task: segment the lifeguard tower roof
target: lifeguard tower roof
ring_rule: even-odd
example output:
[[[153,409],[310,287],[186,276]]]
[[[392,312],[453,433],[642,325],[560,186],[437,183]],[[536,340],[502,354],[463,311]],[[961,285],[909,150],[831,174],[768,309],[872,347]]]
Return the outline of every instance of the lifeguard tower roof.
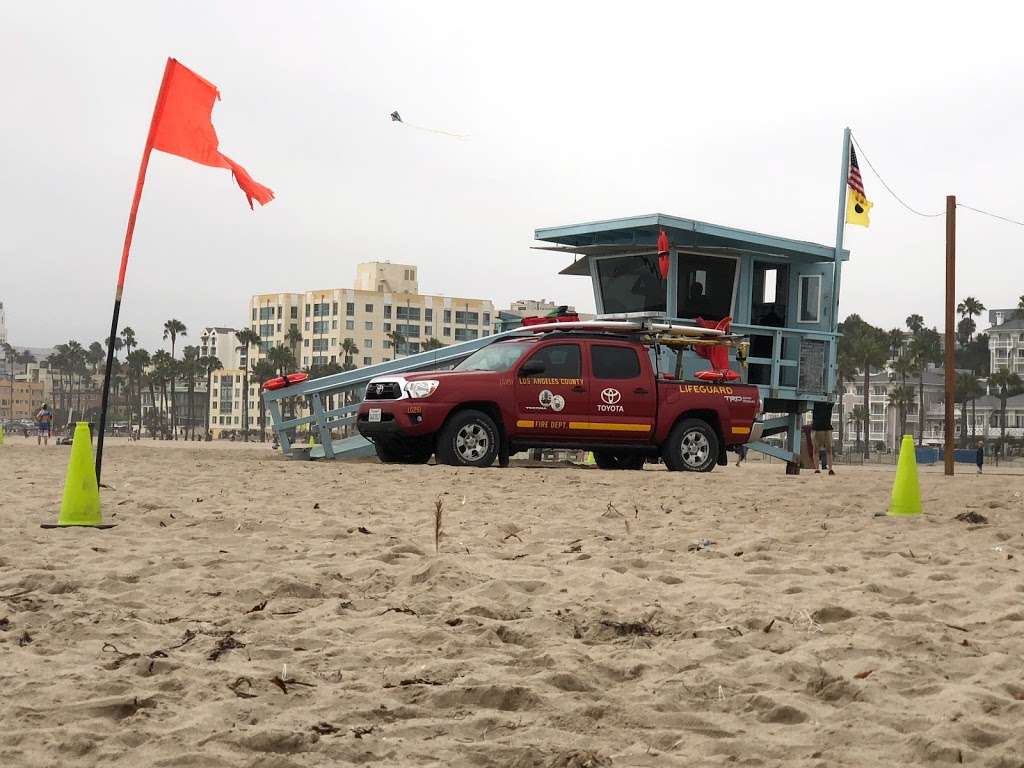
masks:
[[[613,256],[655,248],[659,230],[664,229],[673,248],[698,253],[729,255],[747,254],[767,256],[808,263],[833,261],[834,248],[816,243],[760,233],[659,213],[546,228],[535,229],[535,239],[556,244],[536,248],[585,256]],[[588,261],[583,258],[564,270],[562,274],[589,275]],[[849,251],[842,250],[842,260],[849,260]]]

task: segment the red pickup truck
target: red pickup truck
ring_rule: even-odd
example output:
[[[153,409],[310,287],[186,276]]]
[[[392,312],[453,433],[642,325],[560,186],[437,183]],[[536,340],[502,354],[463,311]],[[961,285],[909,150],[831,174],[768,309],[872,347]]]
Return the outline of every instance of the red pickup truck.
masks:
[[[592,451],[599,468],[640,469],[647,460],[662,460],[670,470],[709,471],[726,461],[726,450],[760,438],[760,399],[757,387],[733,383],[710,383],[680,380],[655,371],[649,346],[627,335],[561,331],[531,336],[504,338],[474,353],[451,371],[381,376],[370,381],[356,418],[359,433],[374,443],[378,457],[384,462],[425,463],[435,454],[439,463],[468,466],[508,465],[509,454],[532,448],[568,448]]]

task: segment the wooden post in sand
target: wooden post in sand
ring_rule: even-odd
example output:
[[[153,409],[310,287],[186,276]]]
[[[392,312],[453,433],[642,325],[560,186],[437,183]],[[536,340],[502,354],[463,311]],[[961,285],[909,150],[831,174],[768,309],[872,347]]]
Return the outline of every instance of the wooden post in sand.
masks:
[[[954,448],[955,432],[954,423],[955,401],[955,247],[956,225],[956,197],[951,195],[946,197],[946,273],[945,277],[946,293],[945,299],[944,402],[944,474],[951,477],[954,473]],[[966,432],[966,424],[962,424],[962,430]]]

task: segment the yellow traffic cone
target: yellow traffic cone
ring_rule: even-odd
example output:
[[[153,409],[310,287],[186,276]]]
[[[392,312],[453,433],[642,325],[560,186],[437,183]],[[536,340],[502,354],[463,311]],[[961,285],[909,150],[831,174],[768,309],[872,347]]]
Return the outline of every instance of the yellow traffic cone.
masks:
[[[0,445],[3,445],[4,441],[5,433],[4,429],[2,425],[0,425]]]
[[[888,514],[892,516],[914,516],[922,514],[922,508],[914,442],[911,435],[903,435],[898,460],[895,482],[893,486],[890,506]]]
[[[75,429],[62,503],[57,525],[43,525],[44,528],[65,527],[95,527],[108,528],[114,526],[102,524],[99,495],[93,460],[90,429],[87,422],[78,422]]]

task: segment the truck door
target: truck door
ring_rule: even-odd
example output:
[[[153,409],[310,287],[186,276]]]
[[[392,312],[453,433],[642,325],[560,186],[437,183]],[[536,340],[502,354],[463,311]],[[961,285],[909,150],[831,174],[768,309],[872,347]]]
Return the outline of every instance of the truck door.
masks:
[[[581,347],[579,343],[552,343],[539,348],[522,363],[516,377],[516,417],[515,432],[524,439],[567,440],[571,438],[570,423],[586,419],[590,406],[589,394],[583,377]]]
[[[657,410],[657,386],[646,354],[641,356],[635,346],[626,344],[590,342],[589,347],[591,377],[589,382],[591,406],[587,429],[589,434],[602,441],[651,441]]]

